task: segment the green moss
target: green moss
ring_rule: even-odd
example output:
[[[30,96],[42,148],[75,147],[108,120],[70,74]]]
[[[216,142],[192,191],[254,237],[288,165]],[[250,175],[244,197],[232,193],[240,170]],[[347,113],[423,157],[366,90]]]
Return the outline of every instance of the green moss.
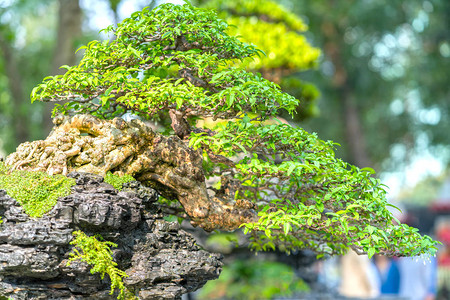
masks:
[[[123,184],[128,182],[135,181],[135,179],[130,175],[126,174],[122,176],[112,174],[111,172],[107,172],[106,176],[104,177],[104,181],[114,186],[114,188],[120,191],[122,190]]]
[[[75,180],[62,175],[55,175],[51,176],[44,172],[18,171],[9,171],[7,167],[0,161],[0,189],[5,189],[9,196],[10,196],[20,203],[26,213],[32,217],[41,217],[47,212],[52,209],[57,202],[57,198],[66,196],[70,194],[70,188],[75,184]]]
[[[111,281],[111,290],[110,294],[113,294],[115,289],[119,289],[118,299],[131,299],[135,298],[126,288],[123,283],[123,278],[127,276],[125,272],[117,268],[117,263],[113,261],[111,247],[117,247],[117,244],[109,241],[100,241],[94,236],[87,236],[83,231],[74,231],[73,234],[74,238],[70,244],[76,246],[70,254],[69,262],[67,263],[68,267],[72,261],[80,260],[85,262],[92,266],[90,271],[92,274],[96,273],[100,273],[102,280],[107,273]]]

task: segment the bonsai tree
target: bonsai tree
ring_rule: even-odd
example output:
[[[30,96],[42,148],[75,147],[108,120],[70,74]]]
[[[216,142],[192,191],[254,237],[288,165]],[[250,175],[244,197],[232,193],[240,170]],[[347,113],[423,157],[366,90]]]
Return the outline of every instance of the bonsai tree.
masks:
[[[172,210],[208,231],[217,229],[230,230],[241,228],[250,235],[254,250],[309,248],[321,254],[340,254],[351,248],[359,253],[405,256],[436,253],[436,242],[429,237],[419,235],[418,230],[399,223],[388,210],[384,187],[370,169],[360,169],[334,157],[335,142],[322,140],[298,127],[277,121],[276,117],[282,110],[292,114],[303,103],[282,91],[278,85],[240,67],[243,62],[263,56],[262,51],[228,34],[228,25],[212,11],[196,8],[187,3],[181,6],[165,4],[153,10],[146,9],[136,12],[115,27],[110,26],[104,31],[115,36],[109,41],[93,41],[81,48],[85,54],[77,66],[62,66],[68,71],[63,75],[49,76],[31,92],[32,100],[59,102],[54,111],[56,128],[50,137],[60,152],[48,147],[39,153],[45,143],[23,145],[21,149],[28,149],[28,157],[12,154],[5,162],[14,168],[41,169],[53,173],[65,173],[72,170],[90,171],[104,175],[108,172],[130,175],[145,184],[154,187],[162,196],[162,201],[177,200],[182,211]],[[138,120],[126,122],[118,117],[125,116],[165,124],[169,121],[171,128],[158,133]],[[80,134],[81,144],[71,138],[54,138],[63,132]],[[113,140],[116,146],[113,150],[104,145]],[[86,142],[103,136],[102,143]],[[53,167],[59,160],[65,163],[60,169]],[[51,162],[43,163],[50,155],[57,155]],[[89,151],[90,164],[86,158]],[[211,122],[198,122],[207,119]]]

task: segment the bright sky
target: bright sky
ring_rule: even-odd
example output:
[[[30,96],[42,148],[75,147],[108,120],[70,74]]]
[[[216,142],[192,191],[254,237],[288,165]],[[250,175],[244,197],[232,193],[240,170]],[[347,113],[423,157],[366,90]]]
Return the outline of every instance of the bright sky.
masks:
[[[81,0],[80,3],[81,6],[86,13],[89,27],[95,30],[100,30],[112,24],[114,20],[113,18],[113,14],[109,7],[108,1],[99,1]],[[136,0],[127,0],[122,4],[118,6],[119,14],[120,18],[122,19],[130,16],[132,12],[139,10],[145,6],[146,4],[152,1]]]
[[[81,0],[80,2],[81,6],[86,13],[89,21],[88,26],[93,29],[98,31],[112,24],[113,24],[113,14],[109,7],[108,1],[105,0],[101,1]],[[139,10],[148,5],[153,1],[150,0],[124,0],[118,7],[120,20],[128,17],[135,11]],[[155,2],[158,4],[166,2],[177,4],[184,4],[184,0],[174,0],[170,1],[158,0]]]

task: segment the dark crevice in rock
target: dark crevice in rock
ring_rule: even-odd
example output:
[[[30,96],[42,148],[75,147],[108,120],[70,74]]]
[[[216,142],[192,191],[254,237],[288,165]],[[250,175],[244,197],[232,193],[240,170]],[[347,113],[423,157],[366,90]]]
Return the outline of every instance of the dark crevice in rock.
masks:
[[[178,299],[184,293],[194,291],[202,286],[209,280],[218,278],[222,264],[220,255],[207,252],[201,249],[190,234],[181,229],[178,223],[165,221],[161,212],[155,202],[159,196],[153,189],[143,186],[138,182],[128,182],[120,192],[104,182],[102,177],[85,173],[72,173],[68,175],[77,181],[70,195],[60,199],[54,208],[40,219],[29,218],[16,201],[0,189],[0,213],[4,222],[0,225],[0,295],[14,299],[115,299],[117,295],[109,295],[110,285],[108,275],[102,280],[98,274],[90,274],[90,268],[86,263],[76,261],[67,267],[73,231],[80,230],[89,235],[99,234],[105,239],[118,244],[117,248],[113,249],[113,256],[119,267],[130,276],[124,279],[125,285],[141,299]]]

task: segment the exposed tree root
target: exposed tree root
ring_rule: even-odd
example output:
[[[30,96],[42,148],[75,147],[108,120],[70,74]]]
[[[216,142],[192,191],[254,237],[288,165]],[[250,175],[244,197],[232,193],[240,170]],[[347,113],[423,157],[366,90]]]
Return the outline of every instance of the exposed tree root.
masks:
[[[216,229],[232,230],[238,228],[243,222],[253,222],[257,220],[256,212],[250,207],[244,207],[233,200],[233,195],[220,195],[220,197],[209,195],[202,166],[203,159],[200,151],[195,151],[177,136],[164,136],[155,132],[138,119],[127,122],[120,118],[116,118],[112,120],[102,120],[92,116],[84,114],[71,117],[64,117],[60,116],[54,119],[55,126],[49,136],[44,140],[23,143],[18,147],[16,152],[8,156],[5,163],[15,169],[24,169],[38,171],[44,171],[50,174],[67,174],[72,171],[85,172],[104,175],[109,171],[116,174],[129,174],[145,184],[156,189],[165,197],[171,199],[177,199],[182,205],[194,224],[210,231]]]

